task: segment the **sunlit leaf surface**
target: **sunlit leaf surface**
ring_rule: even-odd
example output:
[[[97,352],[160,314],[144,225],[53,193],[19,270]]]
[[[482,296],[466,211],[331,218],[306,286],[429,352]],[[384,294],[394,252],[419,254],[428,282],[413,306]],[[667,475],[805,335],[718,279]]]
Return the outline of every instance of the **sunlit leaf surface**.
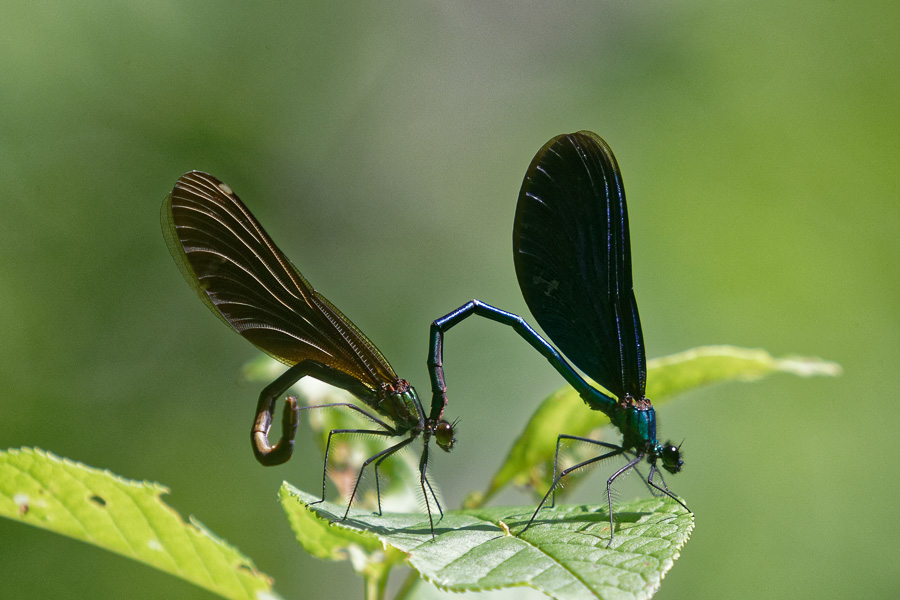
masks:
[[[272,589],[272,579],[256,570],[251,560],[213,534],[192,517],[187,523],[160,498],[169,491],[159,484],[129,480],[40,450],[27,448],[0,451],[0,516],[64,535],[112,551],[183,579],[225,598],[263,600],[281,598]]]
[[[407,553],[409,564],[427,580],[441,588],[456,591],[477,591],[527,585],[555,598],[613,598],[625,600],[648,598],[656,591],[664,574],[673,566],[693,527],[693,517],[671,500],[653,498],[617,505],[617,524],[614,540],[609,549],[609,520],[605,509],[588,506],[562,506],[542,511],[540,517],[522,537],[515,536],[531,516],[534,507],[503,507],[447,512],[437,525],[432,539],[426,515],[386,513],[382,516],[352,509],[347,520],[338,521],[345,508],[328,502],[309,506],[318,499],[285,483],[280,496],[292,523],[301,512],[314,513],[320,521],[313,536],[334,538],[319,545],[336,547],[352,544],[371,553],[374,541]]]

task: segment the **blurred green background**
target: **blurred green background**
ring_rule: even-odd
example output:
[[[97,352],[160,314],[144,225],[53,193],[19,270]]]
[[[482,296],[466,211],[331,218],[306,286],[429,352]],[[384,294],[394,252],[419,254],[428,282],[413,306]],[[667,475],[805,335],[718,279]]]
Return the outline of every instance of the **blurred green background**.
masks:
[[[895,2],[431,2],[212,3],[163,1],[151,3],[5,2],[0,14],[0,447],[36,446],[135,479],[157,480],[173,489],[167,500],[249,554],[287,598],[360,597],[363,589],[346,564],[319,564],[297,548],[275,495],[282,479],[315,490],[319,458],[263,469],[251,457],[248,434],[260,385],[241,382],[240,367],[258,352],[210,315],[183,281],[165,247],[158,225],[159,206],[181,172],[204,169],[231,184],[307,277],[376,342],[400,374],[425,391],[428,323],[474,296],[527,316],[511,261],[511,226],[519,183],[533,155],[552,135],[587,128],[609,141],[622,167],[630,205],[635,283],[650,357],[705,344],[726,343],[837,360],[846,371],[840,380],[773,377],[760,384],[719,386],[667,406],[659,414],[662,437],[685,438],[686,469],[669,483],[696,512],[696,533],[662,586],[658,598],[896,597],[900,592],[897,458],[897,366],[900,360],[898,72],[900,6]],[[472,488],[482,489],[535,405],[563,383],[552,369],[509,330],[482,320],[461,326],[448,337],[445,357],[453,417],[461,417],[458,449],[433,461],[433,473],[452,507]],[[79,598],[212,598],[205,592],[119,557],[51,534],[0,519],[0,597]],[[578,489],[578,501],[602,501],[602,478],[597,474]],[[501,502],[529,503],[529,496],[509,492]]]

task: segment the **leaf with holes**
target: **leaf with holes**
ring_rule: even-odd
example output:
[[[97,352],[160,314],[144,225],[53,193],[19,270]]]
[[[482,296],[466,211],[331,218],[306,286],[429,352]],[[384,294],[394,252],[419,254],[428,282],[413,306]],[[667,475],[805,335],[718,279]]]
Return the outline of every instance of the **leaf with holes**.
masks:
[[[213,534],[192,517],[187,523],[160,498],[168,489],[154,483],[133,481],[36,449],[0,451],[0,516],[54,532],[101,547],[176,576],[223,597],[235,599],[273,600],[281,597],[272,590],[272,579],[256,570],[251,560]]]

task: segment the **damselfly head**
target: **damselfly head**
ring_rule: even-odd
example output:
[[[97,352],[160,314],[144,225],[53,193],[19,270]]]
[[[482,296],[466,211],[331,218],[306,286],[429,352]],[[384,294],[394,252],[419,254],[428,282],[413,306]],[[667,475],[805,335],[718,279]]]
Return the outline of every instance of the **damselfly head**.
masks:
[[[681,457],[680,446],[676,446],[670,441],[662,446],[661,456],[663,467],[669,472],[673,474],[680,472],[683,466],[683,461]]]
[[[455,423],[452,424],[443,419],[438,422],[434,428],[434,435],[437,445],[443,450],[447,452],[451,451],[456,441],[455,439],[454,430]]]

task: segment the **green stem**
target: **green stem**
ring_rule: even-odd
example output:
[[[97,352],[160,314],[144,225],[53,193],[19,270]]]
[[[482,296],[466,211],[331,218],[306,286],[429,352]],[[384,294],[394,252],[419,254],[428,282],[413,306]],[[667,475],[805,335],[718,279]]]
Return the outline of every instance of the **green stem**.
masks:
[[[413,590],[420,580],[419,574],[415,569],[410,569],[410,572],[406,579],[398,590],[397,594],[395,595],[394,600],[405,600]]]
[[[387,580],[387,574],[388,570],[379,570],[375,573],[371,573],[364,576],[364,596],[365,600],[384,600],[385,591]]]

